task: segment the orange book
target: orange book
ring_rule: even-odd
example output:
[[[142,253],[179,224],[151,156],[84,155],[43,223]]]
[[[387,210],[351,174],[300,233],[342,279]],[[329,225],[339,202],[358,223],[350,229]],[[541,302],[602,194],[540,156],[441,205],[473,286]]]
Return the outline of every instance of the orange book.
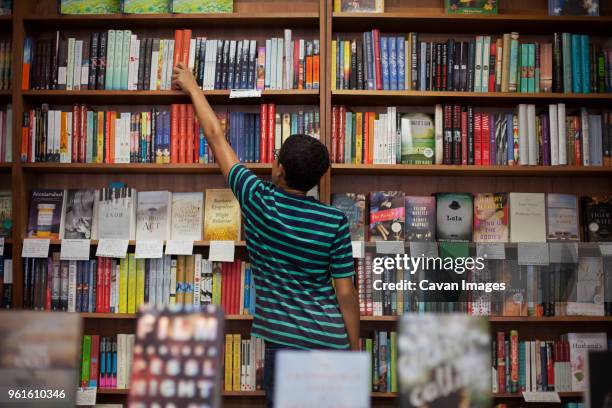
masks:
[[[32,57],[33,52],[32,47],[33,49],[33,44],[31,38],[26,38],[25,42],[24,47],[22,70],[22,90],[28,90],[30,85],[29,81],[30,77],[30,73]]]
[[[183,30],[175,30],[174,47],[173,63],[173,67],[177,65],[181,60],[182,54],[183,34]]]
[[[104,163],[105,133],[105,113],[102,111],[97,112],[98,117],[97,121],[96,138],[96,156],[95,163]]]
[[[178,162],[178,152],[179,148],[178,144],[179,112],[179,104],[171,104],[171,119],[170,152],[170,162],[174,164]]]
[[[111,132],[112,124],[111,126],[112,120],[112,116],[109,110],[106,114],[105,126],[104,141],[105,142],[104,147],[105,147],[104,160],[105,163],[111,163],[110,148]]]
[[[374,112],[370,112],[369,117],[368,127],[368,131],[370,136],[369,141],[369,157],[368,164],[372,164],[373,162],[374,140],[374,123],[376,115]]]
[[[307,55],[305,59],[306,59],[305,64],[306,68],[305,79],[305,88],[308,89],[312,89],[313,66],[313,56],[311,55]]]
[[[363,137],[363,158],[362,163],[366,165],[369,161],[369,153],[370,155],[369,146],[369,137],[370,139],[368,123],[369,123],[369,112],[364,112],[363,117],[364,115],[364,119],[362,127]]]
[[[186,65],[188,65],[189,61],[190,43],[192,32],[192,30],[188,29],[184,29],[183,32],[182,45],[182,49],[181,62]]]
[[[195,143],[194,136],[194,116],[193,105],[189,104],[190,105],[186,105],[186,152],[186,163],[194,163],[194,147]]]
[[[186,154],[187,146],[186,148],[187,140],[187,125],[187,104],[179,104],[179,120],[178,127],[179,125],[178,134],[179,138],[178,155],[178,163],[185,163]]]
[[[116,135],[117,131],[116,127],[117,117],[117,112],[113,111],[112,113],[111,111],[111,125],[110,130],[111,128],[110,141],[110,157],[111,163],[115,163],[115,153]]]
[[[25,112],[22,126],[21,141],[21,147],[20,158],[22,162],[31,162],[30,151],[31,151],[29,143],[30,140],[29,135],[30,134],[29,129],[29,123],[30,114],[27,112]]]
[[[319,64],[320,58],[318,47],[318,46],[315,48],[315,52],[313,56],[312,64],[313,68],[312,79],[312,88],[315,89],[319,89],[320,79],[319,80],[320,76],[319,74],[320,68]]]
[[[267,121],[268,115],[267,108],[267,104],[261,104],[260,111],[260,158],[259,163],[268,163],[267,150],[267,146],[268,130]]]

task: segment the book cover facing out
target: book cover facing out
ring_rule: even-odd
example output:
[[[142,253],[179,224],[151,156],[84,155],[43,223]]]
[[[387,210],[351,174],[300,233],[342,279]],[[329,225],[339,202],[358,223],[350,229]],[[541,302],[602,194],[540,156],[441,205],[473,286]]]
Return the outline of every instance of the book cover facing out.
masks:
[[[546,197],[547,207],[547,241],[579,241],[578,205],[577,198],[575,195],[567,194],[548,193]]]
[[[341,210],[346,216],[348,220],[350,229],[351,239],[354,241],[364,241],[365,215],[365,194],[355,193],[338,193],[332,195],[332,206]]]
[[[129,406],[134,407],[172,406],[177,407],[205,407],[216,408],[220,407],[221,393],[221,379],[223,348],[224,318],[222,310],[213,305],[208,305],[202,308],[190,305],[172,305],[164,308],[147,307],[140,310],[137,324],[130,385]]]
[[[233,0],[172,0],[172,13],[229,13],[233,12]]]
[[[334,0],[334,11],[349,12],[356,12],[360,13],[365,12],[384,12],[384,0]]]
[[[433,164],[434,158],[435,139],[434,122],[432,116],[422,113],[409,113],[401,115],[401,164]]]
[[[202,222],[204,206],[204,196],[202,192],[187,192],[183,193],[172,193],[171,223],[171,239],[176,240],[187,240],[198,241],[202,239]]]
[[[473,211],[473,198],[471,194],[467,193],[436,193],[436,216],[437,220],[436,227],[438,241],[471,242],[472,237]]]
[[[371,192],[369,197],[370,203],[370,213],[369,236],[369,241],[404,241],[405,207],[405,202],[404,193],[399,191],[380,191],[376,192]]]
[[[486,319],[457,313],[453,314],[444,314],[429,313],[425,314],[406,314],[401,318],[398,339],[398,358],[397,367],[401,408],[445,407],[482,408],[491,406],[490,392],[491,388],[491,363],[490,359],[491,347],[488,323]]]
[[[10,190],[0,191],[0,237],[10,237],[12,229],[12,195]]]
[[[406,231],[406,241],[435,241],[436,217],[436,204],[435,197],[431,196],[405,196],[405,203]]]
[[[474,196],[474,221],[473,242],[508,242],[509,233],[508,222],[508,197],[506,193],[481,193]]]
[[[121,0],[60,0],[60,14],[76,15],[85,14],[115,14],[121,12]]]
[[[31,193],[27,236],[31,238],[40,238],[59,239],[59,236],[64,199],[64,190],[33,190]]]
[[[91,239],[92,227],[94,219],[94,205],[96,197],[96,191],[93,189],[84,189],[80,190],[67,190],[63,239]]]
[[[123,12],[129,14],[155,14],[166,13],[170,12],[170,4],[172,0],[123,0]]]
[[[603,351],[607,350],[607,334],[604,332],[595,332],[591,333],[568,333],[566,338],[569,343],[570,351],[571,383],[571,387],[572,391],[584,391],[586,388],[586,378],[587,374],[586,367],[586,361],[589,353],[593,351]]]
[[[599,16],[599,0],[548,0],[548,13],[552,16]]]
[[[233,193],[230,189],[208,189],[205,195],[204,228],[204,240],[232,240],[236,241],[240,239],[241,225],[241,212],[239,204]]]
[[[0,388],[4,390],[3,401],[8,402],[6,390],[64,390],[66,398],[52,398],[40,400],[37,406],[52,407],[61,407],[74,406],[81,328],[81,317],[74,313],[44,313],[28,311],[5,311],[0,320]],[[30,402],[22,399],[20,406],[35,406]]]
[[[585,236],[585,240],[589,242],[612,242],[612,197],[603,196],[605,197],[583,197],[582,202],[583,215],[584,215],[583,225]]]
[[[498,14],[498,0],[445,0],[446,12],[449,14]]]

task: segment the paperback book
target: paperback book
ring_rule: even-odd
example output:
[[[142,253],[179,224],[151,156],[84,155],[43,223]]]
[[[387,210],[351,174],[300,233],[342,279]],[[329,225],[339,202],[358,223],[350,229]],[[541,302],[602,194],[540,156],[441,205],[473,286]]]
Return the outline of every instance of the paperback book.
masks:
[[[343,193],[341,194],[332,194],[332,206],[333,206],[341,210],[346,216],[349,223],[351,238],[354,241],[364,241],[365,229],[365,221],[366,199],[365,194],[355,193]]]
[[[122,11],[127,14],[155,14],[170,13],[170,3],[172,3],[172,0],[122,0]]]
[[[569,286],[571,290],[567,303],[566,310],[567,315],[576,316],[604,316],[604,271],[602,258],[598,257],[581,257],[577,266],[577,270],[575,274],[575,282],[571,282]]]
[[[436,234],[438,241],[470,242],[472,238],[473,214],[473,198],[471,194],[467,193],[436,193],[436,216],[437,220],[436,227],[437,232]]]
[[[404,241],[405,233],[405,197],[403,192],[397,191],[379,191],[370,193],[369,198],[370,217],[369,222],[369,241]]]
[[[588,242],[612,242],[612,197],[601,196],[599,197],[582,197],[583,222],[584,240]]]
[[[546,242],[545,193],[521,193],[509,192],[510,212],[510,241],[515,243],[524,242]]]
[[[548,14],[551,16],[599,16],[599,0],[548,0]]]
[[[175,240],[198,241],[202,239],[202,222],[204,206],[204,194],[201,192],[188,192],[184,193],[172,193],[172,200],[171,225],[171,239]]]
[[[78,190],[66,190],[66,201],[64,219],[64,227],[62,231],[61,239],[92,239],[92,232],[95,228],[94,223],[96,222],[95,211],[97,191],[93,189],[82,189]]]
[[[578,201],[576,195],[566,194],[548,193],[546,197],[547,209],[547,241],[576,241],[580,240],[578,214]]]
[[[384,11],[384,0],[334,0],[334,12],[341,12],[370,13],[374,12],[383,13]]]
[[[136,190],[128,187],[112,187],[98,190],[98,197],[99,205],[97,239],[124,239],[131,240],[135,239],[136,222],[137,194]]]
[[[401,115],[401,164],[433,164],[434,160],[435,138],[434,120],[431,116],[423,113],[409,113]]]
[[[240,240],[241,232],[241,212],[239,204],[233,193],[230,189],[210,189],[206,191],[204,217],[204,240],[229,240],[236,241]]]
[[[446,12],[450,14],[498,14],[498,0],[445,0]]]
[[[10,190],[2,190],[0,193],[0,237],[6,238],[11,236],[12,228],[12,195]]]
[[[63,228],[63,220],[62,215],[65,202],[65,190],[33,190],[31,193],[27,236],[30,238],[40,238],[59,239],[60,232]]]
[[[233,0],[172,0],[172,13],[183,13],[187,14],[192,13],[229,13],[233,12]]]
[[[59,4],[60,10],[60,14],[76,15],[83,14],[116,14],[121,12],[121,0],[60,0]]]
[[[569,342],[569,347],[571,374],[571,390],[579,392],[586,390],[586,378],[587,374],[586,367],[587,358],[590,351],[607,351],[607,336],[605,332],[600,333],[569,333],[563,336],[563,339]]]
[[[136,224],[136,240],[154,240],[163,241],[169,239],[171,218],[170,213],[172,202],[172,193],[165,191],[151,191],[147,192],[138,192],[138,202]]]
[[[475,195],[474,200],[474,223],[473,242],[508,242],[509,235],[508,214],[508,197],[507,193],[480,193]]]
[[[431,196],[405,196],[405,203],[406,229],[406,242],[421,241],[436,241],[436,204],[435,197]]]

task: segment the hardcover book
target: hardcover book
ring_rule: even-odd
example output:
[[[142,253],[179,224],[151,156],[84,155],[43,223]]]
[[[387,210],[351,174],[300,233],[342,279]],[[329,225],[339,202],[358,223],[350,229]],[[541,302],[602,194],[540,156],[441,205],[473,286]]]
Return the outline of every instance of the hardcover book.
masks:
[[[467,193],[436,193],[436,229],[437,241],[445,241],[468,242],[472,239],[473,212],[473,198],[471,194]]]
[[[570,282],[568,286],[572,289],[567,304],[566,311],[567,315],[580,316],[604,316],[604,273],[602,257],[581,257],[579,261],[576,275],[575,282]]]
[[[491,406],[491,377],[491,340],[487,319],[458,313],[450,314],[425,313],[425,314],[406,314],[401,317],[397,345],[398,350],[397,371],[401,408],[444,407],[459,407],[482,408]]]
[[[172,0],[172,13],[229,13],[233,12],[233,0]]]
[[[377,192],[371,192],[369,196],[370,213],[369,236],[369,241],[404,241],[405,231],[404,232],[405,218],[405,202],[404,193],[399,191],[379,191]]]
[[[170,12],[170,4],[172,0],[123,0],[123,12],[129,14],[157,14],[166,13]]]
[[[445,0],[445,6],[447,14],[498,14],[498,4],[497,0]]]
[[[60,14],[78,15],[83,14],[115,14],[121,12],[121,0],[60,0]]]
[[[12,229],[12,195],[10,190],[4,190],[0,192],[0,237],[10,237]]]
[[[202,225],[204,202],[204,196],[202,192],[188,192],[184,193],[172,193],[171,233],[170,235],[172,240],[198,241],[202,239]]]
[[[510,212],[510,241],[515,243],[522,242],[546,242],[545,194],[541,193],[519,193],[509,192]]]
[[[584,237],[586,242],[612,242],[612,197],[604,196],[599,197],[582,197],[582,203],[583,219]]]
[[[62,228],[62,218],[65,196],[65,190],[33,190],[31,194],[27,236],[31,238],[40,238],[59,239],[59,235]]]
[[[205,195],[204,228],[204,240],[232,240],[236,241],[240,239],[241,231],[241,212],[239,204],[233,193],[230,189],[208,189]]]
[[[474,221],[473,242],[508,242],[509,233],[508,222],[508,197],[507,193],[481,193],[474,196]]]
[[[587,356],[590,351],[603,351],[607,350],[607,335],[604,331],[600,333],[567,333],[565,340],[569,341],[570,353],[571,383],[571,391],[577,392],[586,390],[586,362]]]
[[[152,307],[144,308],[139,312],[133,356],[129,398],[129,406],[151,406],[202,407],[219,408],[221,403],[221,379],[223,348],[224,317],[221,309],[214,306],[173,305],[162,309]],[[155,361],[162,367],[174,366],[177,370],[160,369],[150,362]],[[164,392],[163,389],[184,390],[181,392]],[[181,349],[180,353],[167,352]]]
[[[433,164],[434,159],[435,137],[434,121],[431,116],[423,113],[409,113],[401,115],[401,164]]]
[[[547,208],[547,237],[548,241],[578,241],[580,237],[579,233],[578,210],[578,204],[576,195],[564,194],[548,193],[546,198]]]
[[[405,196],[406,241],[436,241],[436,204],[435,197],[431,196]]]
[[[553,16],[599,16],[599,0],[548,0],[548,15]]]
[[[98,228],[97,235],[98,239],[135,239],[135,233],[136,203],[137,194],[136,190],[128,187],[111,187],[98,190]]]
[[[64,227],[62,231],[61,239],[92,239],[93,225],[95,221],[94,213],[94,209],[96,201],[96,190],[92,189],[81,189],[79,190],[67,190],[66,195],[66,201],[64,219]]]
[[[346,216],[349,223],[351,238],[354,241],[363,241],[365,233],[365,194],[355,193],[340,193],[336,194],[332,194],[332,206],[341,210]]]
[[[138,199],[136,225],[136,240],[165,240],[169,239],[170,229],[170,207],[172,203],[172,193],[165,191],[151,191],[147,192],[138,192]]]
[[[334,0],[334,12],[356,12],[358,13],[373,12],[384,13],[384,0]]]

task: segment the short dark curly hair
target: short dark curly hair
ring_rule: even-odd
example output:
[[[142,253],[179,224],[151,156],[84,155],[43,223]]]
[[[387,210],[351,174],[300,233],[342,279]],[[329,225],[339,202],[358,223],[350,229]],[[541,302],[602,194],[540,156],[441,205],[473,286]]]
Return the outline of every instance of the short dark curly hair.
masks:
[[[282,164],[285,171],[285,180],[290,188],[302,191],[307,191],[314,187],[329,168],[330,164],[329,154],[325,145],[313,137],[302,134],[295,134],[288,137],[283,144],[280,150],[278,159],[280,164]]]

